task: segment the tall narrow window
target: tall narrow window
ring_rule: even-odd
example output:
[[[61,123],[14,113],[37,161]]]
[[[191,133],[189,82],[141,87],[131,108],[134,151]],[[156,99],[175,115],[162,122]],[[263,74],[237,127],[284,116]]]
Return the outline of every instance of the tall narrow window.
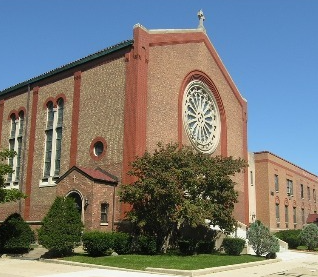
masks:
[[[45,134],[46,134],[45,153],[44,162],[43,181],[49,184],[54,184],[54,179],[59,177],[61,156],[62,138],[63,119],[64,105],[64,101],[61,97],[57,102],[57,106],[55,109],[53,102],[47,102],[47,122]]]
[[[279,205],[277,202],[275,209],[276,207],[276,221],[277,227],[280,227],[280,216]]]
[[[316,191],[317,190],[313,189],[313,199],[315,203],[316,201]]]
[[[285,206],[285,220],[286,228],[288,228],[289,219],[288,206]]]
[[[56,130],[56,150],[55,163],[55,167],[54,176],[57,177],[59,176],[60,168],[61,151],[62,141],[62,130],[63,120],[64,102],[62,98],[58,100],[58,112],[57,110],[58,116]]]
[[[297,218],[296,211],[296,207],[293,207],[293,219],[294,227],[297,223]]]
[[[7,179],[7,185],[10,186],[17,186],[19,182],[20,178],[21,159],[22,151],[22,142],[24,126],[24,112],[20,111],[17,118],[15,114],[12,114],[10,118],[11,120],[11,130],[9,140],[9,150],[15,151],[16,153],[15,157],[9,158],[9,164],[15,172],[8,174]]]
[[[304,187],[302,183],[301,185],[301,197],[303,200],[304,196]]]
[[[276,173],[274,176],[275,184],[275,189],[277,193],[279,190],[279,181],[278,176]]]
[[[302,223],[304,226],[305,222],[305,211],[303,207],[301,210]]]
[[[310,188],[311,187],[307,186],[307,195],[309,201],[310,199]]]
[[[105,224],[108,223],[108,218],[109,204],[107,203],[102,203],[101,206],[101,224]]]
[[[252,186],[254,181],[253,178],[253,171],[250,171],[250,182]]]
[[[293,181],[289,179],[285,180],[288,182],[286,182],[287,186],[287,194],[289,195],[293,195]]]

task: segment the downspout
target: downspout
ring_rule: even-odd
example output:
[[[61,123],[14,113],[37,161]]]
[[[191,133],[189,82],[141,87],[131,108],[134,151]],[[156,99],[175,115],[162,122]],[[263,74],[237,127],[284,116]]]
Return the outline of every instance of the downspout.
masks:
[[[114,232],[114,228],[115,216],[115,197],[116,189],[116,185],[114,185],[113,192],[113,205],[112,210],[113,208],[112,219],[112,232]]]
[[[30,101],[30,84],[28,84],[27,87],[27,102],[25,120],[25,126],[23,138],[23,144],[22,151],[23,149],[22,159],[20,162],[22,165],[22,167],[20,175],[21,176],[19,184],[19,189],[22,193],[23,191],[24,173],[26,164],[25,161],[26,151],[27,133],[28,128],[28,124]],[[20,198],[19,205],[19,213],[22,214],[22,201]]]

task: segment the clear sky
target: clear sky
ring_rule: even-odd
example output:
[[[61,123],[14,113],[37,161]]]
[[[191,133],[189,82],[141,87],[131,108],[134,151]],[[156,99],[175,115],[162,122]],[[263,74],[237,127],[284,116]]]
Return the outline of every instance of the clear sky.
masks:
[[[318,0],[312,0],[123,0],[0,0],[0,90],[4,89],[120,42],[132,38],[133,27],[137,22],[149,29],[171,29],[196,28],[198,24],[197,12],[202,9],[206,19],[204,24],[210,39],[242,95],[248,102],[248,151],[269,151],[313,173],[318,175],[318,56]]]

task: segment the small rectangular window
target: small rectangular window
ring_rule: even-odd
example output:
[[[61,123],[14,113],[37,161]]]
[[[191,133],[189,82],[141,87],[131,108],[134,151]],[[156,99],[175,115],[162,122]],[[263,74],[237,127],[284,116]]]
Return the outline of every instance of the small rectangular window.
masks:
[[[109,204],[107,203],[102,203],[101,206],[101,223],[108,223],[108,218]]]
[[[288,224],[289,220],[288,207],[289,206],[285,206],[285,223]]]
[[[279,181],[278,176],[276,173],[274,176],[275,184],[275,189],[277,193],[279,190]]]
[[[307,195],[309,201],[310,199],[310,188],[311,187],[307,186]]]
[[[303,200],[304,196],[304,187],[302,183],[301,185],[301,197]]]
[[[305,211],[302,207],[301,211],[302,215],[301,214],[302,218],[302,223],[304,226],[305,222]]]
[[[276,204],[276,220],[279,224],[280,220],[280,217],[279,204]]]

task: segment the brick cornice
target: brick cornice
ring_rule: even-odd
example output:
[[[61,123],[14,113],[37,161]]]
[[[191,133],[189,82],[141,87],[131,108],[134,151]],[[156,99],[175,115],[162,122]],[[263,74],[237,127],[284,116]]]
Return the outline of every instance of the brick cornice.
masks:
[[[294,173],[296,175],[301,176],[299,177],[312,181],[310,182],[315,182],[313,183],[318,184],[317,180],[313,179],[314,178],[309,177],[301,172],[294,170],[283,165],[273,161],[269,159],[263,158],[265,159],[255,160],[255,163],[269,163],[286,170],[287,171]],[[311,174],[310,172],[309,174]]]

